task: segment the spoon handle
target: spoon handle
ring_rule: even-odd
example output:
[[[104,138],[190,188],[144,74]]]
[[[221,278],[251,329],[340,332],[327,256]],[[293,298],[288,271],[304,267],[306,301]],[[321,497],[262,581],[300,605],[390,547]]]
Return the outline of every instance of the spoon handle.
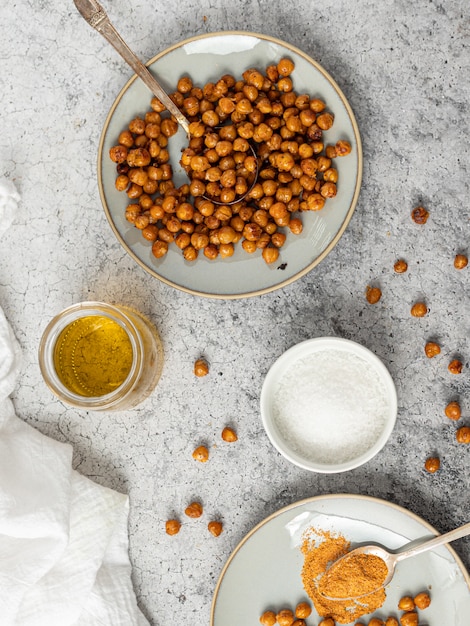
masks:
[[[103,7],[95,0],[74,0],[76,7],[87,23],[100,33],[115,49],[141,79],[151,91],[162,103],[189,135],[189,122],[147,68],[127,45],[110,21]]]
[[[470,522],[458,528],[438,536],[415,547],[395,555],[397,562],[437,547],[441,545],[455,540],[470,534]]]

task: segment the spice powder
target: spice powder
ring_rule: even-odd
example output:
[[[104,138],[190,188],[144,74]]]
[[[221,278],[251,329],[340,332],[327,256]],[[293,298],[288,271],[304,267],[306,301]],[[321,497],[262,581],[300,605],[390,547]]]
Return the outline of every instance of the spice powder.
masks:
[[[320,581],[330,564],[348,552],[350,548],[350,542],[341,535],[335,535],[327,531],[312,529],[304,535],[301,548],[304,558],[304,562],[301,574],[303,584],[306,591],[313,603],[318,614],[322,617],[330,617],[340,624],[347,624],[365,615],[373,612],[382,606],[386,599],[385,590],[382,588],[364,597],[354,599],[334,600],[327,599],[323,596]],[[337,588],[334,580],[329,580],[327,596],[336,597],[344,596],[347,590],[348,595],[360,595],[370,590],[370,583],[365,583],[366,574],[363,561],[362,568],[352,566],[349,572],[354,578],[346,583],[350,589],[346,590],[344,578],[340,575]],[[374,565],[371,569],[373,575],[376,562],[372,560],[368,563]],[[318,543],[312,535],[313,533],[322,540]],[[354,590],[354,594],[348,594],[350,590]],[[383,575],[379,571],[378,578]],[[327,592],[323,588],[323,593]]]

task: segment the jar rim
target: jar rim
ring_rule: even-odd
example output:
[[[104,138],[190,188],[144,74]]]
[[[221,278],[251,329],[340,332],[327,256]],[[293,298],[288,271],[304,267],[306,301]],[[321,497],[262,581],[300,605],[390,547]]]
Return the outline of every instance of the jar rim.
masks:
[[[120,402],[132,393],[135,383],[141,375],[143,364],[142,356],[144,347],[140,333],[133,321],[121,308],[107,303],[96,301],[87,301],[69,306],[53,317],[45,329],[41,338],[39,346],[39,364],[44,380],[53,393],[65,402],[78,408],[91,409],[103,409],[112,408],[115,403]],[[75,320],[90,316],[100,316],[105,317],[119,324],[125,331],[130,341],[132,349],[132,361],[131,368],[125,380],[113,391],[99,396],[83,396],[72,391],[61,382],[57,374],[53,360],[54,350],[60,333]]]

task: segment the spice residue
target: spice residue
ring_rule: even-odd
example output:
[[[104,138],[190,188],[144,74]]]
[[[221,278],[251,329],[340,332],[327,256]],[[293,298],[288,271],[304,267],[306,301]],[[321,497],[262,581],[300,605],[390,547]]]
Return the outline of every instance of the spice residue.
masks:
[[[373,612],[382,606],[386,598],[385,592],[383,588],[366,596],[350,600],[329,600],[325,598],[320,590],[319,585],[321,579],[330,564],[348,552],[350,548],[350,543],[344,536],[326,531],[311,529],[304,534],[301,548],[304,558],[304,562],[301,574],[303,584],[307,593],[312,600],[318,614],[322,617],[330,617],[340,624],[347,624],[365,615]],[[351,595],[357,596],[363,593],[360,578],[356,578],[348,583],[350,591],[355,591]],[[328,595],[333,597],[344,596],[344,591],[330,587]]]

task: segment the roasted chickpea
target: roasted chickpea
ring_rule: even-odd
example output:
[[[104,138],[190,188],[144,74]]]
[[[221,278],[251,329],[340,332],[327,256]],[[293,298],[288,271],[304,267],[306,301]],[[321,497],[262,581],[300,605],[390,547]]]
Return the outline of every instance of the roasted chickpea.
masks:
[[[366,297],[367,301],[371,304],[375,304],[381,299],[382,293],[380,289],[381,288],[368,286],[366,290]]]
[[[462,254],[457,254],[454,259],[454,267],[459,270],[463,269],[464,268],[468,265],[468,258],[466,255]]]
[[[282,58],[278,63],[276,67],[277,71],[280,76],[289,76],[294,70],[295,65],[294,65],[293,61],[287,58]]]
[[[416,612],[412,611],[403,614],[400,618],[400,622],[401,626],[418,626],[419,622],[418,615]]]
[[[289,225],[289,229],[290,229],[292,233],[296,235],[301,233],[303,229],[303,225],[301,220],[298,218],[294,218],[290,220]]]
[[[187,506],[185,510],[185,513],[188,517],[193,518],[200,518],[203,512],[203,508],[202,505],[198,502],[193,502]]]
[[[325,182],[322,186],[320,191],[321,195],[325,198],[331,198],[336,196],[337,192],[337,188],[335,183],[331,182]]]
[[[204,463],[208,461],[209,457],[209,452],[206,446],[202,445],[200,446],[199,446],[193,451],[192,455],[193,459],[199,462]]]
[[[168,251],[168,243],[164,241],[160,240],[157,240],[153,243],[152,248],[152,254],[157,258],[162,258]]]
[[[273,247],[265,247],[262,252],[262,256],[266,263],[269,264],[273,263],[278,260],[279,255],[279,251],[277,248]]]
[[[458,443],[466,444],[470,444],[470,427],[464,426],[460,428],[459,428],[456,433],[456,439]]]
[[[221,436],[224,441],[229,442],[235,442],[239,439],[234,429],[230,427],[225,427],[222,431],[222,432]]]
[[[429,216],[429,212],[423,207],[422,206],[418,206],[412,210],[411,216],[413,221],[418,224],[422,225],[426,223]]]
[[[448,371],[453,374],[456,375],[460,374],[462,371],[463,366],[462,362],[458,359],[454,359],[449,363],[448,367]]]
[[[323,131],[328,130],[332,127],[334,122],[334,118],[332,114],[330,113],[325,112],[318,115],[316,119],[316,123],[321,130]]]
[[[384,626],[384,621],[378,618],[373,618],[368,622],[368,626]]]
[[[430,341],[426,343],[424,350],[425,350],[425,353],[428,358],[432,358],[440,354],[441,350],[440,346],[435,342]]]
[[[308,602],[301,602],[296,606],[295,611],[295,617],[301,619],[305,619],[309,617],[312,612],[312,608]]]
[[[144,238],[148,241],[156,241],[156,240],[158,236],[158,228],[157,226],[153,224],[149,224],[144,228],[142,230],[142,234]]]
[[[264,626],[275,626],[275,625],[277,621],[276,615],[273,611],[267,610],[269,611],[266,611],[261,615],[259,619],[260,623]]]
[[[257,250],[257,246],[255,241],[251,241],[244,239],[242,243],[242,247],[247,253],[252,254]]]
[[[415,605],[418,609],[423,610],[429,607],[431,603],[431,599],[428,593],[426,592],[421,592],[414,597],[414,601]]]
[[[179,533],[181,526],[181,522],[180,522],[176,519],[170,519],[165,522],[165,530],[167,535],[176,535]]]
[[[219,249],[219,253],[222,258],[227,258],[233,256],[234,252],[234,247],[233,243],[223,244],[221,242]]]
[[[437,457],[429,457],[425,462],[425,468],[427,472],[432,474],[433,473],[437,472],[440,468],[440,459]]]
[[[198,250],[197,250],[191,245],[186,246],[183,251],[183,256],[185,260],[190,262],[196,260],[196,259],[198,255]]]
[[[399,626],[399,624],[398,620],[394,617],[388,617],[385,621],[385,626]]]
[[[127,175],[122,174],[117,177],[115,182],[115,186],[118,191],[125,191],[127,188],[129,184],[129,179]]]
[[[423,302],[417,302],[412,306],[411,311],[411,315],[414,317],[423,317],[427,314],[428,310],[426,304]]]
[[[200,358],[195,361],[194,366],[194,374],[198,377],[202,377],[206,376],[209,372],[209,368],[208,364],[204,359]]]
[[[312,194],[308,196],[306,203],[305,209],[308,210],[315,211],[320,210],[324,207],[325,203],[325,198],[320,195],[321,194],[316,193],[312,193]]]
[[[280,626],[292,626],[292,625],[294,621],[294,617],[293,612],[289,609],[283,609],[278,612],[276,616],[277,622]]]
[[[450,419],[455,421],[461,418],[461,409],[460,404],[456,401],[450,401],[452,402],[448,403],[445,409],[445,415]]]
[[[401,259],[400,259],[395,262],[394,267],[394,271],[399,274],[405,273],[407,271],[408,267],[408,266],[407,262]]]
[[[128,148],[123,145],[113,146],[109,151],[109,155],[112,161],[119,164],[125,162],[127,158],[128,154]]]
[[[271,237],[271,243],[277,248],[281,248],[284,244],[286,240],[286,235],[283,233],[279,232],[275,232]]]
[[[333,618],[329,617],[324,619],[319,622],[318,626],[335,626],[335,622],[334,622]]]
[[[208,524],[208,529],[211,534],[216,537],[217,537],[222,533],[223,527],[222,523],[219,521],[210,521]]]
[[[398,609],[406,612],[413,611],[415,607],[414,601],[412,597],[410,596],[404,596],[399,600],[398,605]]]

